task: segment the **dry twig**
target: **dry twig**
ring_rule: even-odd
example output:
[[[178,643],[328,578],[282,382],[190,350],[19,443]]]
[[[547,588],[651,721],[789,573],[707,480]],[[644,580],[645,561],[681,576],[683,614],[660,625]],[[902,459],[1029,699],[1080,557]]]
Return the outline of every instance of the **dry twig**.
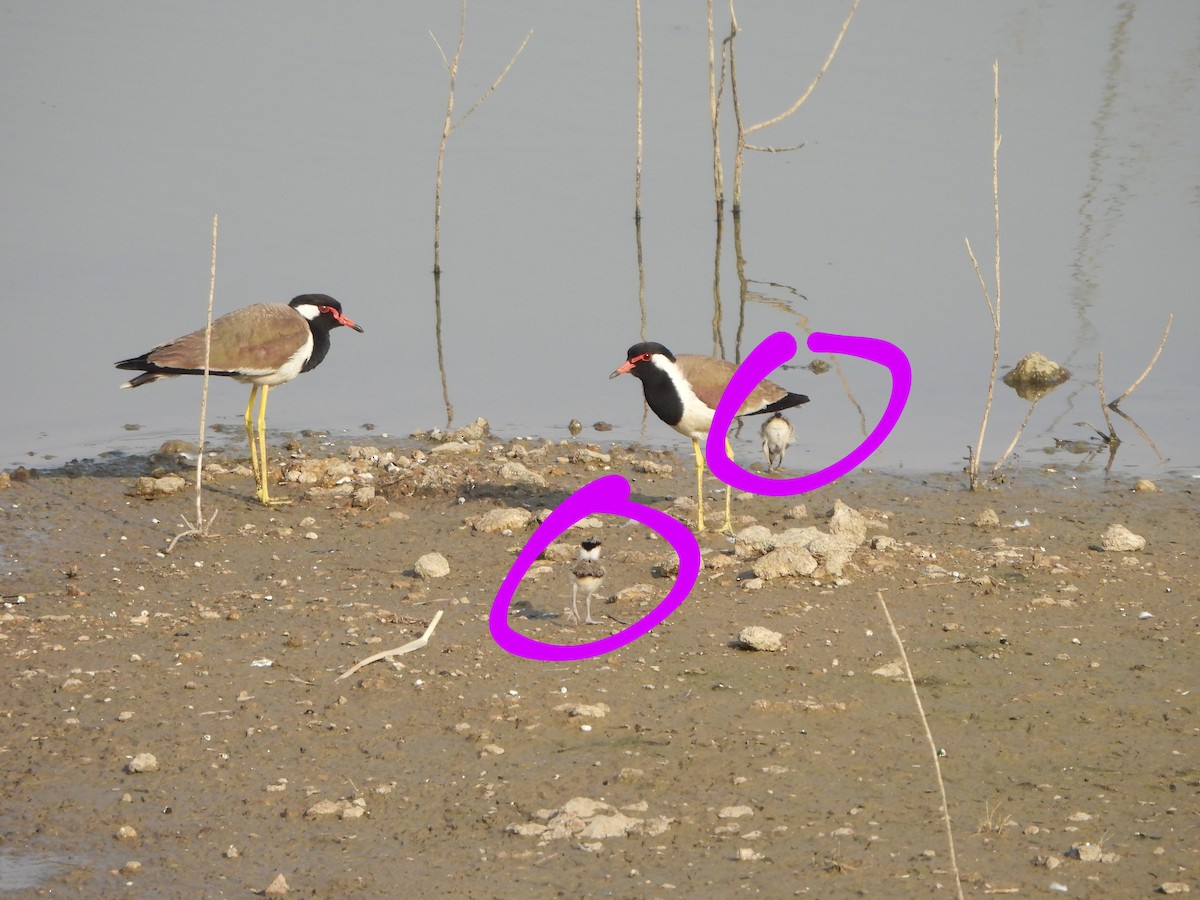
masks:
[[[340,675],[334,681],[338,681],[348,677],[365,666],[377,661],[405,654],[425,647],[433,633],[443,614],[443,610],[438,610],[428,626],[422,636],[399,647],[377,653],[362,660]]]
[[[737,121],[737,147],[734,166],[734,211],[740,208],[741,175],[743,162],[743,151],[748,149],[769,152],[782,152],[797,149],[804,144],[787,147],[772,148],[751,145],[746,142],[746,137],[757,131],[773,126],[794,114],[812,93],[830,66],[857,10],[860,0],[855,0],[823,64],[806,89],[789,109],[769,119],[747,127],[743,127],[738,107],[736,84],[734,76],[733,37],[736,32],[736,21],[734,17],[733,0],[730,0],[730,14],[733,21],[730,38],[730,76],[731,92],[734,98],[735,117]]]
[[[1163,335],[1157,348],[1150,362],[1142,373],[1128,389],[1117,398],[1107,405],[1110,409],[1116,410],[1120,402],[1132,393],[1147,376],[1157,361],[1165,345],[1173,319],[1173,314],[1169,314],[1167,323]]]
[[[204,363],[196,472],[196,523],[191,523],[185,516],[181,516],[187,529],[175,535],[166,549],[167,554],[171,552],[182,537],[195,536],[206,537],[218,511],[214,510],[208,521],[204,519],[202,505],[202,477],[206,430],[206,412],[210,373],[212,314],[215,291],[216,259],[218,228],[218,215],[214,213],[212,235],[210,274],[210,291],[208,300],[205,339]]]
[[[435,274],[440,272],[440,227],[442,178],[446,146],[451,133],[459,127],[497,88],[525,47],[532,34],[532,30],[527,33],[524,39],[508,63],[488,88],[468,110],[456,120],[453,119],[457,73],[465,38],[465,27],[467,0],[462,0],[458,42],[453,59],[448,59],[434,35],[430,34],[441,55],[449,77],[448,99],[438,154],[435,188],[434,270]]]
[[[876,595],[898,648],[906,676],[913,695],[918,714],[926,735],[932,756],[934,770],[940,793],[943,818],[948,843],[949,857],[954,874],[958,898],[964,898],[960,872],[957,862],[946,790],[940,767],[937,745],[932,735],[902,640],[897,630],[881,591],[877,591]]]

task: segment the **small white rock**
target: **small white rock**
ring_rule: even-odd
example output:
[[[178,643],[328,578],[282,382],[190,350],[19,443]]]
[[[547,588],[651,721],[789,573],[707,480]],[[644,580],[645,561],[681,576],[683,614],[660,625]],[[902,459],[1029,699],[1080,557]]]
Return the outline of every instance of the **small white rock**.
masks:
[[[153,772],[158,771],[159,767],[156,757],[150,753],[141,753],[134,756],[126,765],[126,772],[130,774],[136,774]]]
[[[1146,544],[1145,538],[1132,532],[1123,525],[1118,523],[1107,527],[1101,537],[1101,547],[1107,551],[1139,551],[1145,548]]]
[[[437,552],[431,552],[425,554],[418,559],[414,567],[417,575],[422,578],[439,578],[448,576],[450,572],[449,563],[443,555]]]
[[[783,649],[782,634],[760,626],[748,626],[739,633],[739,642],[753,650],[775,652]]]

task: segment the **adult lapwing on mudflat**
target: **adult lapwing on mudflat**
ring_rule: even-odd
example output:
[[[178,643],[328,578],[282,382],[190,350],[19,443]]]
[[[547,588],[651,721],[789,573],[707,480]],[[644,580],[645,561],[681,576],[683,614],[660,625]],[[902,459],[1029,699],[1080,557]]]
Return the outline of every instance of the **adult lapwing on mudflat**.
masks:
[[[767,462],[767,471],[782,468],[786,447],[794,441],[794,430],[789,420],[777,411],[772,417],[764,422],[760,430],[764,455]]]
[[[577,606],[577,593],[582,590],[586,597],[586,619],[582,620],[582,624],[598,624],[591,617],[590,606],[593,595],[599,590],[605,575],[605,567],[599,562],[601,542],[594,540],[584,540],[581,545],[577,561],[571,570],[573,579],[572,596],[572,614],[575,624],[581,624]]]
[[[661,343],[648,342],[636,344],[628,350],[626,362],[611,374],[610,379],[629,372],[641,380],[646,402],[659,418],[680,433],[691,439],[695,455],[697,478],[697,531],[704,531],[702,486],[703,482],[704,460],[701,442],[707,438],[718,402],[737,369],[733,363],[714,357],[685,354],[676,357]],[[738,416],[773,413],[807,403],[807,396],[790,392],[772,382],[764,380],[749,395],[738,411]],[[731,534],[730,499],[731,489],[726,488],[726,520],[722,530]]]
[[[248,306],[221,316],[212,322],[208,369],[210,375],[227,377],[253,385],[244,418],[256,484],[256,497],[264,504],[286,502],[269,497],[265,442],[265,413],[269,388],[289,381],[319,365],[330,349],[330,330],[342,325],[360,332],[364,329],[343,314],[340,302],[322,293],[296,296],[289,304],[267,303]],[[156,347],[142,355],[115,363],[117,368],[143,372],[121,386],[131,388],[176,375],[203,375],[205,368],[206,329],[203,328]],[[259,386],[263,389],[257,418],[257,436],[253,427],[252,412]]]

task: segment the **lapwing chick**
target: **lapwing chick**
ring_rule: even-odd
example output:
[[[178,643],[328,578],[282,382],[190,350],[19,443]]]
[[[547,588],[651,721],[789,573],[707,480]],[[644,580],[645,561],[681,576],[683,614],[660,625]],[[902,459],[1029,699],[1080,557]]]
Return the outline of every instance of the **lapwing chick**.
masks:
[[[629,372],[641,380],[646,403],[661,420],[692,441],[695,456],[697,479],[697,531],[704,532],[703,501],[703,473],[705,464],[701,443],[707,438],[719,400],[737,370],[735,365],[719,358],[685,354],[676,357],[663,344],[649,342],[636,344],[628,350],[626,362],[611,374],[610,379]],[[772,382],[763,380],[739,408],[738,416],[773,413],[808,403],[808,396],[790,392]],[[726,488],[726,519],[722,531],[731,534],[730,491]],[[727,451],[732,458],[732,450],[727,443]]]
[[[767,471],[782,468],[783,461],[787,446],[794,441],[794,430],[789,420],[777,411],[772,417],[763,423],[761,430],[763,452],[767,462]]]
[[[581,543],[578,559],[572,569],[573,586],[572,591],[572,614],[575,624],[581,623],[577,607],[577,596],[580,591],[584,592],[586,599],[586,618],[582,620],[582,624],[599,624],[591,617],[590,606],[593,595],[599,590],[605,575],[605,569],[600,560],[601,541],[586,540]]]
[[[343,325],[361,333],[364,329],[343,314],[340,302],[324,294],[308,294],[295,297],[289,304],[271,303],[251,305],[221,316],[212,322],[208,365],[209,375],[226,377],[253,385],[244,417],[258,499],[265,505],[289,501],[269,497],[265,441],[265,416],[269,388],[287,382],[319,365],[330,350],[330,330]],[[205,368],[206,329],[201,329],[156,347],[142,355],[115,363],[116,368],[143,372],[121,386],[131,388],[178,375],[203,375]],[[252,416],[255,398],[261,386],[262,390],[255,433]]]

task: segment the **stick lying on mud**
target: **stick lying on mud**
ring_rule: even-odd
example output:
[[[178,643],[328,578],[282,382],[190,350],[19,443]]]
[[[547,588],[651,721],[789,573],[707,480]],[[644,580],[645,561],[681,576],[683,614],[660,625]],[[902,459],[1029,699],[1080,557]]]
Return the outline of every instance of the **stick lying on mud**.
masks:
[[[344,679],[365,666],[380,660],[401,655],[424,648],[427,644],[443,614],[443,610],[438,610],[427,628],[421,637],[399,647],[374,654],[359,662],[334,680],[336,681]]]

